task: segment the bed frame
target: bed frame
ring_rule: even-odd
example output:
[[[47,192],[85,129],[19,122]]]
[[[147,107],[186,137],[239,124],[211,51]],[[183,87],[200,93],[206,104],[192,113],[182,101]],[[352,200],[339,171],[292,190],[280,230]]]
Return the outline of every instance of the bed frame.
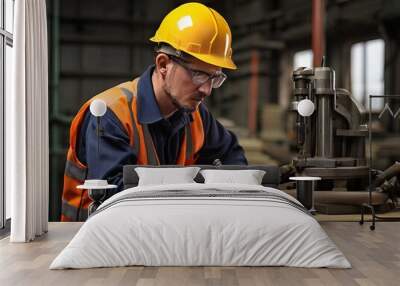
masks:
[[[223,165],[219,166],[209,165],[195,165],[203,169],[210,169],[233,170],[250,170],[254,169],[267,171],[263,178],[262,183],[263,186],[278,188],[280,181],[280,170],[278,166],[270,165]],[[124,189],[135,187],[138,185],[139,178],[135,170],[136,167],[139,167],[139,165],[125,165],[123,168],[123,181]],[[176,168],[180,168],[184,166],[176,165],[164,165],[158,166],[144,165],[140,165],[140,167]],[[200,173],[196,176],[195,181],[199,183],[204,183],[204,179]]]

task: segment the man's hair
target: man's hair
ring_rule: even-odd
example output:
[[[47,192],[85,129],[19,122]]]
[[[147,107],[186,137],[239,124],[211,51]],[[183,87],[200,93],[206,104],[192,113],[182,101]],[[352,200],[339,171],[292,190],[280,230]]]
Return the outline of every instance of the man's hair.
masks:
[[[162,53],[179,58],[187,61],[194,57],[182,51],[176,49],[170,45],[166,43],[158,43],[154,48],[154,54],[155,58],[159,53]]]

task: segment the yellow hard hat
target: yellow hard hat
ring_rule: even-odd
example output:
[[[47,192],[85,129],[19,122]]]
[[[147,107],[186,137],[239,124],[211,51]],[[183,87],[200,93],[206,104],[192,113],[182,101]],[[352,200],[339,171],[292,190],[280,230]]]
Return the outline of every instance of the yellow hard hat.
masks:
[[[185,52],[202,61],[219,67],[231,69],[237,69],[232,59],[232,51],[231,44],[232,38],[229,26],[223,17],[217,12],[211,8],[199,3],[186,3],[174,9],[164,18],[155,34],[149,41],[159,43],[167,43],[177,50]]]

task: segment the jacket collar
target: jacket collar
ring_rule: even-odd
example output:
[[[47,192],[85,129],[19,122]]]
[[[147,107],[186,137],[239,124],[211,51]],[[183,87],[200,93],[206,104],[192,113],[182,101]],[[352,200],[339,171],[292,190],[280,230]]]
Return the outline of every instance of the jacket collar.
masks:
[[[164,118],[161,113],[155,97],[154,91],[151,78],[154,70],[154,65],[147,67],[145,72],[141,75],[138,83],[137,100],[137,107],[138,119],[141,124],[151,124]]]

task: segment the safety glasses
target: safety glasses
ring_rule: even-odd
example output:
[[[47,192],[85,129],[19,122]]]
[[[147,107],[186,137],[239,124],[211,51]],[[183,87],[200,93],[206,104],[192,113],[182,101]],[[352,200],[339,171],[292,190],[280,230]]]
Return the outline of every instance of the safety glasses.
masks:
[[[222,72],[223,71],[218,71],[213,74],[209,74],[203,71],[195,70],[189,67],[186,62],[181,59],[174,56],[169,55],[172,61],[173,61],[188,71],[191,76],[193,84],[197,86],[201,86],[202,85],[210,80],[211,80],[211,84],[212,88],[219,88],[227,78],[227,75]]]

